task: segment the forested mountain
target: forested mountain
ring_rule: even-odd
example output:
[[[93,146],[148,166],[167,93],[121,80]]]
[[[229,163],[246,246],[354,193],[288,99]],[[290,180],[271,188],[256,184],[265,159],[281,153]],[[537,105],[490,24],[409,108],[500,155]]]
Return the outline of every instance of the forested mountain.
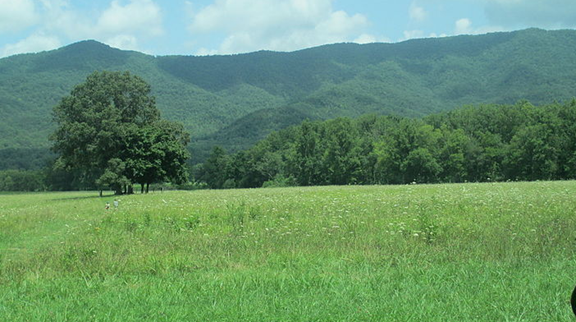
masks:
[[[235,149],[246,148],[272,131],[300,123],[303,119],[320,120],[343,116],[354,117],[369,113],[419,117],[469,104],[512,103],[525,98],[534,104],[564,101],[576,96],[576,30],[550,31],[529,29],[516,32],[413,40],[392,44],[334,44],[288,53],[262,51],[248,54],[225,56],[173,56],[157,57],[135,52],[118,50],[94,41],[84,41],[57,50],[35,54],[26,54],[0,59],[0,168],[35,168],[49,146],[48,136],[54,129],[51,119],[51,108],[78,83],[95,70],[127,70],[141,77],[151,85],[159,108],[166,119],[181,121],[192,135],[192,154],[196,161],[202,161],[214,144],[223,145],[230,153]]]

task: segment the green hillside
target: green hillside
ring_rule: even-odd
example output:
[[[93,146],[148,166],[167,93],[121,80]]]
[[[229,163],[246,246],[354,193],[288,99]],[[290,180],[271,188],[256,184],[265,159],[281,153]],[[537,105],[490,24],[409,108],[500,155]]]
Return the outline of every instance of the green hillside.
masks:
[[[164,118],[181,121],[191,133],[194,161],[199,161],[214,144],[222,145],[230,151],[246,147],[272,131],[309,119],[326,119],[341,116],[354,117],[368,113],[419,117],[469,104],[488,103],[513,103],[523,98],[537,104],[568,100],[576,95],[576,30],[552,31],[529,29],[516,32],[415,40],[392,44],[334,44],[288,53],[265,52],[226,56],[177,56],[155,57],[136,52],[117,50],[94,41],[86,41],[48,52],[20,55],[0,59],[0,160],[0,168],[34,168],[39,160],[12,158],[6,162],[7,156],[23,155],[23,149],[35,151],[34,155],[44,155],[40,151],[46,151],[50,144],[47,138],[54,128],[50,115],[52,107],[78,83],[95,70],[127,70],[142,77],[151,84]]]

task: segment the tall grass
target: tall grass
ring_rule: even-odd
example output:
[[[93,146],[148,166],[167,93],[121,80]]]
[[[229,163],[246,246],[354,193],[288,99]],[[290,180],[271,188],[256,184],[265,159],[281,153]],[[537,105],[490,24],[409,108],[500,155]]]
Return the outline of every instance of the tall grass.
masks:
[[[93,193],[67,193],[0,195],[0,316],[9,321],[415,321],[563,321],[571,319],[569,297],[576,280],[576,182],[521,183],[293,188],[155,193],[121,197],[119,209],[104,210],[104,205],[114,197],[96,198]]]

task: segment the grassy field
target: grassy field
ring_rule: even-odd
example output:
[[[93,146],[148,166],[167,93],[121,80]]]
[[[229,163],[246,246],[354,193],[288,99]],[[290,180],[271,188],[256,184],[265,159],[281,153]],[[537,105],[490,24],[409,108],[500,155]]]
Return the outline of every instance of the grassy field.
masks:
[[[566,182],[291,188],[153,193],[120,197],[118,209],[104,210],[105,203],[114,200],[113,196],[98,198],[95,192],[0,195],[0,320],[5,321],[574,321],[568,300],[576,281],[576,182]]]

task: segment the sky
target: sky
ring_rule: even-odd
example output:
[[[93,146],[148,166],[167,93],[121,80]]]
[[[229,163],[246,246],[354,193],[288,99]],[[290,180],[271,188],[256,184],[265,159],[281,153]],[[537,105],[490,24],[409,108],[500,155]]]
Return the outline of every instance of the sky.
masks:
[[[0,57],[55,49],[82,40],[93,39],[121,49],[138,51],[153,55],[206,55],[246,53],[260,50],[291,51],[327,44],[346,42],[366,43],[377,42],[399,42],[415,38],[441,37],[465,34],[481,34],[500,31],[509,31],[534,27],[545,29],[576,29],[576,0],[169,0],[0,0]]]

